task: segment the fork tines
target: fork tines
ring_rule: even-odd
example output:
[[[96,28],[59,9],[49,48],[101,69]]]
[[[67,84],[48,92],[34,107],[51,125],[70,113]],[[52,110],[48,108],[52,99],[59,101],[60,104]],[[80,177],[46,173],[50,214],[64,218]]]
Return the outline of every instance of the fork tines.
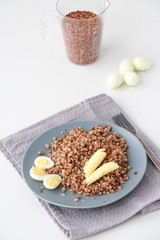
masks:
[[[120,114],[118,114],[113,117],[113,121],[118,125],[127,129],[133,133],[137,132],[136,131],[135,129],[125,117],[121,112]]]

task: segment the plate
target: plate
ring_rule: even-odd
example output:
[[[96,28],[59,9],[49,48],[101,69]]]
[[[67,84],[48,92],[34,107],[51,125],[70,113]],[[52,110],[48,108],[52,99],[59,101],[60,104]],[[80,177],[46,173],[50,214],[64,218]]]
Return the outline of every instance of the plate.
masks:
[[[111,123],[98,121],[77,121],[73,122],[68,122],[50,129],[41,135],[33,141],[27,150],[24,156],[22,164],[22,174],[25,181],[31,190],[40,198],[52,204],[59,206],[71,208],[76,208],[80,209],[101,207],[115,202],[121,199],[130,193],[139,184],[143,177],[146,170],[147,163],[147,159],[145,151],[142,145],[138,139],[132,134],[128,131],[118,126]],[[34,160],[37,156],[37,151],[44,151],[46,156],[48,155],[49,151],[45,147],[45,143],[49,144],[53,141],[53,137],[61,138],[62,134],[60,133],[66,129],[68,132],[76,127],[81,127],[87,131],[93,126],[93,127],[98,124],[103,125],[110,125],[112,128],[112,132],[116,132],[125,138],[126,142],[128,146],[127,152],[128,156],[128,165],[132,165],[132,169],[128,173],[129,180],[126,183],[122,184],[123,189],[116,192],[100,196],[96,195],[94,200],[91,199],[91,196],[81,196],[81,198],[77,203],[74,200],[78,194],[71,194],[68,188],[64,196],[62,196],[61,188],[59,187],[53,190],[44,189],[44,191],[40,193],[39,185],[43,182],[32,179],[29,174],[29,169],[33,166]],[[138,172],[135,176],[134,171]],[[85,198],[85,202],[81,201]],[[106,200],[106,202],[103,201]]]

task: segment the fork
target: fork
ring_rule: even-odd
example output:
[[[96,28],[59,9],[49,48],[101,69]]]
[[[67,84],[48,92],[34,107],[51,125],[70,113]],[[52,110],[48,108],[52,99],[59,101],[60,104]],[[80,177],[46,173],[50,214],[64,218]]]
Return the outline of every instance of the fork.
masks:
[[[150,159],[160,172],[160,159],[158,159],[156,155],[154,153],[144,141],[138,136],[137,136],[135,128],[133,126],[126,118],[121,112],[120,114],[118,114],[112,117],[113,121],[118,125],[121,127],[125,128],[126,129],[132,133],[133,135],[137,137],[142,144],[146,152],[146,153]]]

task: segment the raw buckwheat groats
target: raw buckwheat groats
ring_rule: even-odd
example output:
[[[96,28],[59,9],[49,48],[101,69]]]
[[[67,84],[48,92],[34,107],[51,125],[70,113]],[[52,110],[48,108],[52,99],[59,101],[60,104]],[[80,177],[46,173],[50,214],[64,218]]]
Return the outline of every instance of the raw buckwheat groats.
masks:
[[[67,54],[70,61],[76,64],[89,64],[97,60],[98,56],[99,56],[101,39],[102,31],[102,23],[101,18],[96,15],[95,13],[88,11],[74,11],[76,12],[71,12],[69,13],[63,18],[62,23],[62,28]]]

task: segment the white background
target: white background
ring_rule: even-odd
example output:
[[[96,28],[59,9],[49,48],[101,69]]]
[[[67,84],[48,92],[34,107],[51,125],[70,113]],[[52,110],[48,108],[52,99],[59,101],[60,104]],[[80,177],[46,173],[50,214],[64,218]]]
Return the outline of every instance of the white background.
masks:
[[[70,106],[74,105],[87,98],[103,93],[110,95],[146,135],[160,148],[159,134],[160,112],[160,33],[159,29],[160,15],[160,0],[111,0],[111,5],[106,14],[101,53],[99,60],[93,64],[86,66],[80,66],[70,63],[66,57],[62,34],[59,22],[53,18],[48,20],[51,38],[47,40],[43,39],[38,13],[38,9],[54,9],[56,1],[52,0],[0,0],[0,112],[0,138],[5,137],[34,123]],[[0,239],[5,240],[13,239],[20,240],[34,239],[61,240],[65,239],[63,234],[48,215],[8,161],[1,154],[0,159],[1,164],[0,211]],[[160,239],[160,210],[144,216],[138,215],[124,223],[111,229],[87,238],[86,240],[94,239],[131,240],[135,239],[156,240]],[[120,61],[125,58],[133,59],[139,55],[148,58],[152,65],[151,70],[139,73],[140,83],[135,87],[124,86],[115,90],[108,89],[106,85],[107,76],[111,73],[117,71]]]

